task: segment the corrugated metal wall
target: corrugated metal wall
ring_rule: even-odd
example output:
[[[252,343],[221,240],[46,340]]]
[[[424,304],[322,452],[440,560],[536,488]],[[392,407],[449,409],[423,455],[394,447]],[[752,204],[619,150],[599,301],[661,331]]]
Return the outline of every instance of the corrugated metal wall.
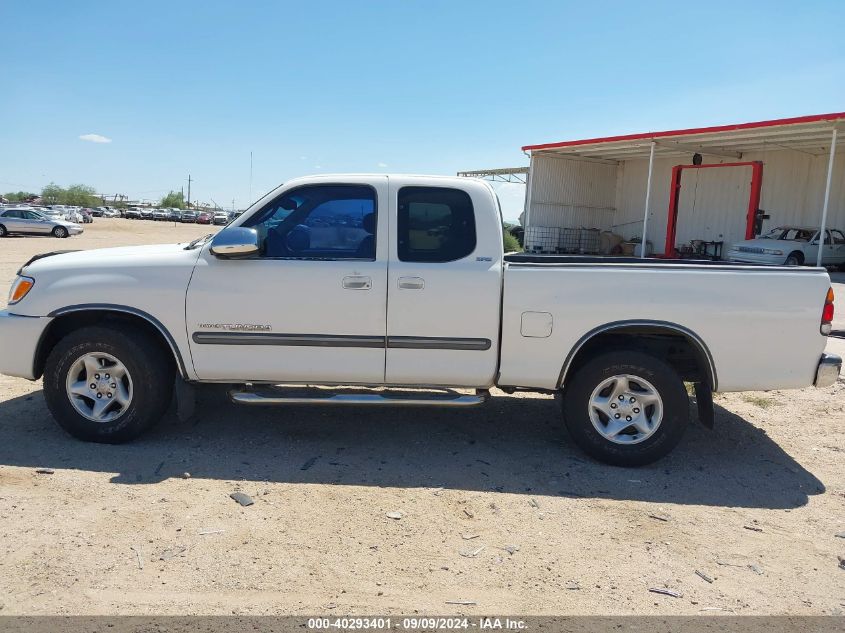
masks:
[[[532,163],[530,224],[536,226],[609,229],[615,212],[616,165],[612,163],[548,156],[536,156]]]
[[[530,223],[536,226],[589,227],[613,230],[627,239],[641,235],[648,159],[628,160],[615,165],[574,159],[553,158],[537,154],[533,160]],[[683,175],[676,243],[681,244],[693,239],[721,239],[726,242],[743,238],[751,174],[749,168],[728,168],[712,170],[688,170]],[[764,225],[764,230],[783,224],[819,225],[827,169],[828,153],[813,155],[793,150],[745,153],[741,161],[761,160],[764,164],[761,208],[772,216]],[[689,163],[684,157],[655,158],[649,217],[648,236],[658,254],[664,251],[671,171],[675,165]],[[845,147],[836,157],[830,201],[828,226],[845,229]],[[704,156],[707,163],[735,162],[735,159]]]
[[[682,170],[675,244],[687,244],[692,240],[722,241],[727,244],[745,239],[746,229],[746,218],[751,189],[752,168],[748,166],[705,169]],[[663,242],[655,243],[656,251],[663,251]]]

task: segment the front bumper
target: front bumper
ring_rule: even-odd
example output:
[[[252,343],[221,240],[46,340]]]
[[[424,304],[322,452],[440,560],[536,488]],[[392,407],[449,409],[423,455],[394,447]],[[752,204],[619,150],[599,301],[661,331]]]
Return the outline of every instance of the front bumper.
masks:
[[[786,255],[777,256],[777,255],[740,252],[729,252],[727,256],[727,261],[732,262],[745,263],[763,265],[783,265],[786,259]]]
[[[82,234],[85,230],[80,226],[77,227],[68,227],[67,226],[69,235],[75,235]]]
[[[839,377],[842,363],[841,357],[831,354],[822,354],[817,370],[815,379],[814,386],[819,387],[827,387],[836,383]]]
[[[0,314],[0,370],[0,374],[24,378],[31,380],[36,379],[35,372],[35,358],[38,345],[45,330],[53,318],[48,317],[30,317],[13,314],[4,309]]]

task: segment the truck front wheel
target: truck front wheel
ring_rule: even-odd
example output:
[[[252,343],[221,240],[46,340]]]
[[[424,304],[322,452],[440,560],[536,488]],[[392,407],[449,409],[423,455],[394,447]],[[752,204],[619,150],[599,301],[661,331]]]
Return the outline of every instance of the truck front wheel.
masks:
[[[569,384],[565,386],[562,402],[565,425],[577,445],[594,458],[613,465],[624,466],[638,466],[653,462],[668,454],[679,442],[688,424],[689,412],[689,401],[683,382],[671,366],[654,357],[637,351],[620,351],[603,354],[579,367]]]
[[[171,400],[174,371],[171,364],[154,339],[142,333],[120,330],[107,326],[89,326],[72,332],[58,342],[47,358],[44,375],[44,391],[48,408],[60,426],[76,438],[87,441],[116,444],[132,440],[150,428],[163,416]]]

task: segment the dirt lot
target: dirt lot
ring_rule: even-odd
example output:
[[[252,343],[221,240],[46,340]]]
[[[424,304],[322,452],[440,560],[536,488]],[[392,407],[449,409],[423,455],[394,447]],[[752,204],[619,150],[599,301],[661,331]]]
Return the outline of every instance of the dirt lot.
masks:
[[[39,384],[0,376],[0,606],[3,614],[304,614],[426,613],[617,614],[828,614],[845,612],[845,570],[838,567],[837,555],[845,556],[845,517],[845,381],[825,390],[719,395],[715,433],[695,424],[672,456],[650,467],[627,470],[595,464],[573,448],[560,427],[557,404],[549,396],[498,396],[489,406],[468,412],[298,408],[247,412],[227,403],[216,391],[205,394],[195,422],[180,423],[171,415],[154,432],[130,446],[87,445],[69,438],[50,420]],[[208,227],[99,219],[78,239],[16,238],[0,240],[0,286],[7,288],[18,266],[33,254],[59,248],[87,248],[191,239],[208,231]],[[228,497],[236,489],[253,496],[256,504],[244,508]],[[649,588],[670,588],[683,594],[678,598],[649,592]],[[475,607],[448,604],[459,600],[475,601]]]

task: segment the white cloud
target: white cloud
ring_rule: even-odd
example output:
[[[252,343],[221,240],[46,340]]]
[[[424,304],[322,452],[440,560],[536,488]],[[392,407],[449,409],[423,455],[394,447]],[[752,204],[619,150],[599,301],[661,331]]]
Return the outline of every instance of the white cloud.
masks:
[[[91,133],[93,134],[84,134],[79,136],[79,139],[84,141],[101,144],[106,143],[111,143],[112,139],[101,135]]]
[[[387,168],[388,166],[389,165],[383,162],[380,162],[376,165],[380,168]]]

